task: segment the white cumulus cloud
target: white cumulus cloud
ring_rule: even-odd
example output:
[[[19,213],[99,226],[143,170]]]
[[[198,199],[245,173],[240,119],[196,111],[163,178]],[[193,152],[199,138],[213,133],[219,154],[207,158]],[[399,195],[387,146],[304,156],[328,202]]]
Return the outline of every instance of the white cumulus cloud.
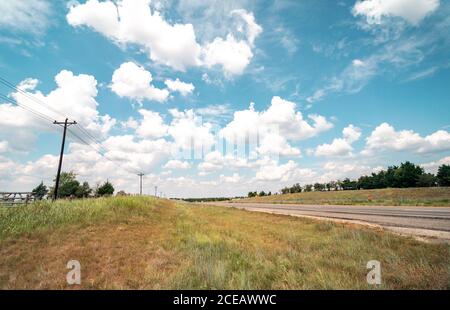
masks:
[[[276,161],[270,161],[267,165],[262,165],[256,173],[255,180],[260,181],[285,181],[289,180],[297,167],[297,165],[294,161],[290,160],[285,164],[278,165]]]
[[[238,173],[232,173],[234,174],[230,176],[220,175],[220,181],[226,183],[237,183],[242,180]]]
[[[161,15],[158,11],[150,9],[150,0],[125,0],[115,3],[111,1],[106,1],[88,0],[85,4],[74,4],[67,15],[67,20],[69,24],[75,27],[80,26],[88,26],[101,33],[118,43],[125,44],[138,44],[144,47],[153,61],[164,64],[179,70],[183,70],[187,67],[198,64],[198,56],[200,52],[200,47],[196,40],[194,29],[191,24],[169,24]]]
[[[382,123],[372,131],[371,135],[366,139],[366,147],[363,153],[372,153],[378,150],[408,151],[412,151],[418,153],[431,153],[450,150],[450,133],[444,130],[440,130],[424,137],[411,130],[406,130],[396,131],[395,128],[387,123]]]
[[[369,24],[381,24],[383,17],[400,17],[412,24],[416,25],[428,15],[435,11],[439,7],[440,1],[438,0],[366,0],[362,1],[357,1],[354,6],[352,11],[355,16],[361,15],[364,16]]]
[[[448,156],[435,161],[422,164],[421,165],[427,172],[435,174],[437,173],[438,169],[441,165],[450,165],[450,156]]]
[[[18,87],[29,95],[25,96],[19,92],[12,93],[9,95],[20,104],[46,115],[51,119],[63,121],[66,116],[71,120],[75,120],[92,134],[98,137],[104,137],[115,124],[116,120],[107,115],[100,115],[97,109],[98,103],[95,99],[98,93],[96,80],[93,76],[84,74],[74,75],[71,71],[63,70],[55,76],[55,81],[58,87],[46,95],[35,88],[38,86],[38,80],[29,78],[19,83]],[[42,120],[34,114],[15,105],[8,103],[4,103],[0,105],[0,138],[9,142],[10,148],[15,149],[21,149],[24,145],[28,149],[37,137],[37,133],[60,130],[48,121]],[[36,99],[30,99],[30,95]]]
[[[237,111],[234,114],[233,120],[226,125],[221,131],[221,135],[231,141],[235,139],[245,139],[246,136],[255,137],[258,135],[262,138],[267,134],[278,131],[279,135],[289,140],[301,140],[313,137],[322,132],[332,128],[333,124],[324,117],[320,115],[308,115],[310,122],[304,118],[302,113],[296,110],[296,104],[276,96],[271,99],[271,104],[267,110],[259,112],[254,109],[253,102],[247,110]]]
[[[215,142],[215,138],[211,131],[212,126],[209,122],[203,123],[199,117],[195,114],[193,110],[180,111],[176,109],[169,110],[173,118],[173,119],[168,130],[169,135],[173,138],[176,146],[184,150],[194,150],[198,152],[204,149],[209,149]]]
[[[139,101],[148,100],[160,102],[164,102],[168,99],[170,92],[166,89],[161,89],[154,87],[151,83],[153,78],[151,73],[140,66],[132,62],[127,62],[122,64],[119,68],[114,71],[112,78],[112,82],[110,86],[111,90],[121,97],[127,97]]]
[[[361,130],[357,127],[356,127],[351,124],[343,129],[343,138],[337,138],[333,140],[331,144],[323,144],[318,146],[315,151],[315,156],[342,156],[351,155],[353,150],[352,143],[356,142],[360,138],[361,134]]]
[[[164,166],[164,168],[171,169],[179,169],[181,170],[188,169],[192,166],[191,165],[189,162],[177,160],[169,160]]]
[[[139,124],[136,129],[136,133],[140,136],[146,138],[158,138],[162,137],[166,135],[169,127],[165,124],[163,119],[159,113],[144,109],[140,109],[139,112],[141,114],[142,118]]]
[[[195,87],[192,83],[186,83],[181,81],[177,78],[176,80],[167,79],[166,78],[165,83],[168,89],[173,92],[179,92],[181,95],[186,96],[190,94],[194,91]]]
[[[69,24],[75,27],[87,26],[104,35],[116,43],[121,45],[136,44],[142,47],[148,54],[150,59],[158,63],[166,65],[176,70],[184,71],[189,67],[203,66],[210,67],[217,65],[221,66],[227,75],[241,74],[247,66],[253,56],[252,49],[256,38],[263,30],[256,22],[253,14],[243,10],[236,10],[231,12],[231,16],[238,16],[235,25],[236,30],[231,29],[226,38],[217,37],[209,43],[201,45],[197,40],[193,24],[169,23],[157,9],[150,6],[151,0],[123,0],[116,3],[109,1],[88,0],[85,4],[73,4],[66,17]],[[244,38],[237,38],[238,34]]]

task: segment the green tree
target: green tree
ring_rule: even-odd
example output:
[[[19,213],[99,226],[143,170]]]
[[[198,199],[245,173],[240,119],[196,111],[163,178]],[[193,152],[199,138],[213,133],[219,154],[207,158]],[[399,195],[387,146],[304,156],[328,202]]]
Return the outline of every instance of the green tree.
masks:
[[[314,190],[317,191],[321,191],[325,190],[325,185],[320,183],[315,183],[314,186]]]
[[[358,189],[370,189],[374,188],[373,185],[372,178],[369,176],[364,175],[359,178],[357,182],[358,182]]]
[[[80,186],[78,188],[76,192],[76,196],[79,198],[86,198],[92,193],[92,189],[90,187],[88,182],[82,182],[84,183]]]
[[[417,186],[418,182],[419,179],[422,174],[424,174],[424,170],[423,168],[412,163],[408,161],[406,162],[401,164],[399,168],[395,171],[395,177],[397,185],[397,187],[405,188],[409,187],[413,187]]]
[[[357,185],[357,181],[353,181],[348,178],[346,178],[341,182],[341,186],[343,190],[356,190],[358,188]]]
[[[417,182],[417,186],[420,187],[431,187],[436,186],[437,182],[437,177],[430,173],[423,173],[419,178]]]
[[[294,184],[289,190],[290,193],[298,193],[302,192],[302,188],[300,184],[298,183]]]
[[[41,200],[48,194],[48,190],[46,186],[45,186],[42,181],[37,187],[32,190],[32,194],[36,197],[37,200]]]
[[[450,186],[450,165],[441,165],[438,169],[437,178],[439,186]]]
[[[110,196],[114,194],[114,188],[112,184],[108,181],[104,183],[104,184],[97,188],[96,193],[97,196]]]
[[[79,188],[80,184],[76,179],[76,175],[75,173],[71,171],[72,172],[62,172],[60,176],[58,195],[58,197],[56,198],[76,197],[77,192]],[[52,197],[54,194],[54,187],[52,187],[50,191]],[[56,182],[56,180],[53,181]]]
[[[387,170],[384,175],[385,186],[388,187],[392,188],[394,187],[398,187],[398,183],[396,177],[395,178],[395,173],[398,168],[397,166],[389,166]]]
[[[262,191],[257,195],[261,197],[266,196],[266,193],[263,191]]]
[[[281,193],[283,194],[287,194],[290,193],[290,188],[288,187],[284,187],[286,188],[281,189]]]

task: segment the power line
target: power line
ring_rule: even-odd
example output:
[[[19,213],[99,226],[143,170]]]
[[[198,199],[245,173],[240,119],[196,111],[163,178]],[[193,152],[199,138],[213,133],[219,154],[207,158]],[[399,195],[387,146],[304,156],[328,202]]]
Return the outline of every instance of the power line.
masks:
[[[93,146],[93,145],[82,138],[78,135],[74,133],[74,131],[69,129],[70,132],[79,140],[84,144],[91,147],[92,148],[102,156],[106,159],[112,162],[117,163],[118,161],[122,162],[126,162],[125,161],[124,159],[115,159],[113,160],[107,157],[106,153],[110,150],[103,146],[101,142],[100,142],[91,135],[87,136],[87,137],[91,137],[91,140],[95,140],[94,143],[95,146],[99,146],[97,148]],[[127,171],[135,174],[142,173],[142,171],[141,170],[133,169],[133,171],[131,171],[126,169]],[[76,126],[72,128],[74,129],[76,128],[80,129],[80,130],[82,137],[83,133],[87,131],[85,130],[81,130],[82,129],[84,128]],[[86,139],[86,134],[84,136]]]
[[[34,102],[44,106],[45,107],[49,110],[54,112],[54,113],[58,114],[64,118],[68,118],[68,116],[59,111],[55,109],[45,102],[41,100],[35,96],[19,88],[4,78],[0,76],[0,84],[2,84],[13,90],[14,90],[23,95]],[[96,143],[100,145],[102,144],[85,129],[80,125],[78,127],[91,139]],[[42,113],[39,114],[41,114],[45,116],[46,115]],[[49,117],[47,114],[46,116]]]
[[[15,90],[36,103],[40,104],[44,106],[51,111],[58,114],[64,118],[68,118],[67,115],[66,115],[55,109],[45,102],[41,100],[35,96],[19,88],[4,78],[0,76],[0,83],[6,86],[11,89]],[[94,142],[100,146],[101,146],[101,142],[92,135],[89,131],[84,128],[78,122],[78,127],[83,133],[85,135]]]
[[[10,98],[3,94],[0,94],[0,98],[10,103],[20,107],[25,110],[37,116],[46,121],[53,122],[53,119],[48,116],[29,107]]]
[[[104,154],[107,149],[101,145],[99,141],[89,133],[88,134],[87,130],[80,126],[76,127],[80,129],[81,133],[88,137],[89,139],[93,140],[96,145],[98,145],[99,149],[94,147],[93,145],[82,138],[72,130],[68,129],[72,136],[74,136],[80,141],[84,144],[92,148],[103,157],[108,160],[115,163],[117,162],[110,159]],[[0,94],[0,97],[8,102],[20,107],[27,111],[44,120],[50,122],[48,123],[53,123],[53,119],[46,115],[33,109],[6,96],[7,95]],[[131,171],[129,169],[124,169],[134,174],[140,172],[139,170]],[[57,124],[61,126],[58,122]],[[100,150],[103,149],[103,153],[102,150]]]
[[[117,160],[112,160],[107,157],[105,153],[108,151],[97,138],[92,135],[87,129],[83,128],[79,123],[73,122],[73,125],[78,124],[78,126],[74,127],[79,129],[79,134],[81,135],[77,134],[66,125],[64,127],[71,135],[78,139],[81,143],[86,145],[90,147],[103,157],[113,163],[117,163]],[[33,95],[17,87],[13,84],[4,78],[0,76],[0,83],[22,95],[38,104],[42,105],[51,111],[67,119],[67,116]],[[22,103],[20,103],[16,100],[13,100],[5,95],[1,94],[0,93],[0,97],[8,102],[18,106],[40,118],[46,121],[62,126],[62,122],[57,122],[50,116],[44,113],[38,111]],[[131,173],[136,174],[143,174],[142,171],[131,169],[135,171],[130,171],[130,169],[124,167],[125,170]],[[80,136],[80,135],[87,139],[92,141],[94,145],[98,145],[98,148],[95,147]]]
[[[18,92],[36,103],[43,105],[50,110],[65,117],[67,116],[58,111],[54,109],[46,103],[32,95],[28,93],[17,87],[13,84],[4,78],[0,76],[0,83],[8,87],[9,88]],[[47,121],[53,122],[53,119],[49,116],[43,113],[37,111],[23,104],[13,100],[6,96],[1,94],[0,98],[3,98],[9,102],[19,106],[26,110]],[[102,146],[101,142],[80,125],[78,123],[78,127],[82,134],[86,136],[101,148],[105,151],[106,149]],[[79,136],[72,132],[73,136],[74,135],[86,145],[91,145],[85,141]],[[102,151],[96,150],[98,152]]]
[[[81,131],[93,141],[97,144],[101,146],[103,144],[96,139],[93,135],[89,133],[89,131],[84,128],[79,124],[79,126],[77,126],[80,130]]]
[[[69,128],[68,127],[68,132],[73,136],[76,138],[83,144],[90,147],[101,156],[107,160],[113,163],[117,164],[117,160],[113,160],[107,157],[106,153],[105,155],[101,150],[99,150],[96,148],[91,144],[87,142],[72,130]],[[132,169],[132,170],[127,167],[128,168],[123,167],[126,171],[131,173],[136,174],[141,173],[141,171]]]
[[[91,148],[101,156],[112,163],[117,164],[117,160],[113,160],[107,157],[108,156],[101,151],[96,148],[91,144],[87,142],[82,138],[74,132],[72,130],[68,129],[68,132],[77,139],[83,144],[90,147]],[[123,169],[130,173],[135,174],[140,173],[140,171],[139,170],[135,170],[127,167],[123,167]]]
[[[96,148],[90,143],[86,141],[86,140],[82,138],[72,130],[70,128],[69,131],[71,134],[73,136],[79,140],[82,143],[92,148],[101,155],[103,156],[103,155],[102,151]]]
[[[106,153],[109,151],[106,147],[104,147],[102,142],[101,142],[97,139],[87,132],[87,130],[80,126],[77,126],[73,128],[76,129],[78,129],[80,134],[89,140],[93,142],[91,143],[95,145],[99,148],[98,149]],[[90,142],[89,144],[91,144]]]
[[[66,118],[68,117],[59,111],[53,108],[49,105],[43,101],[39,99],[33,95],[17,87],[13,84],[7,80],[0,76],[0,83],[11,89],[16,91],[28,98],[36,103],[43,105],[48,109],[52,111],[62,117]]]
[[[67,130],[71,133],[70,134],[76,138],[82,143],[90,147],[106,159],[114,163],[118,161],[109,159],[105,154],[108,150],[94,137],[89,133],[81,126],[77,126],[80,130],[83,136],[83,134],[93,141],[99,148],[94,147],[92,144],[88,142],[77,134],[72,130],[68,128]],[[45,121],[53,124],[53,119],[47,115],[37,111],[29,107],[10,98],[5,95],[0,93],[0,98],[25,110],[31,113]],[[124,169],[133,174],[141,173],[141,171],[137,170],[130,171],[130,169],[126,168]],[[61,126],[58,122],[57,124]]]

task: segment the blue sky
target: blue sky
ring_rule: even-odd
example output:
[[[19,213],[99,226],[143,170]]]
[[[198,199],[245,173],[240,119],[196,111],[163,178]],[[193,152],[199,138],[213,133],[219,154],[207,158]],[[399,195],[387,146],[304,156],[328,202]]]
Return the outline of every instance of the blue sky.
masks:
[[[225,196],[242,195],[251,190],[277,191],[285,185],[355,177],[407,160],[414,161],[433,173],[440,164],[450,162],[450,118],[448,113],[450,76],[450,4],[440,0],[290,1],[147,1],[62,1],[28,0],[0,3],[0,76],[38,99],[38,103],[0,84],[0,92],[21,105],[40,111],[51,119],[60,119],[66,116],[81,123],[71,128],[88,146],[70,132],[63,169],[76,172],[81,180],[88,180],[92,185],[108,178],[119,188],[133,193],[138,191],[136,172],[145,172],[144,192],[152,194],[155,184],[168,196]],[[50,185],[56,170],[61,134],[60,128],[40,120],[33,114],[0,99],[0,190],[29,190],[41,180]],[[251,139],[245,152],[245,138]]]

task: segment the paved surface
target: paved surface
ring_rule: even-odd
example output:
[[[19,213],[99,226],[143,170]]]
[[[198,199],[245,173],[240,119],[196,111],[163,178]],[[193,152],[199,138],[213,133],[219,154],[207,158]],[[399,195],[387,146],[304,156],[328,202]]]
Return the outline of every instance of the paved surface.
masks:
[[[295,216],[304,216],[322,218],[327,218],[347,222],[352,222],[374,224],[402,233],[426,236],[432,236],[450,240],[450,207],[415,207],[397,206],[393,207],[383,206],[362,206],[308,205],[286,204],[243,203],[214,202],[213,205],[241,208],[246,210],[280,214]]]

